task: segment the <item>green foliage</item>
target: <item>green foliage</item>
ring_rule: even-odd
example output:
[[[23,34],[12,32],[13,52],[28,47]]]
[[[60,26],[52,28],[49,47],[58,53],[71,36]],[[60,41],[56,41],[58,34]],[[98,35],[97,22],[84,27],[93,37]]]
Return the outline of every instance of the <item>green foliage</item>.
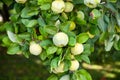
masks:
[[[34,41],[40,45],[42,49],[42,51],[39,56],[42,61],[48,68],[51,73],[54,67],[55,68],[56,68],[60,62],[64,62],[64,71],[62,74],[66,74],[64,72],[72,75],[71,80],[92,80],[91,77],[88,72],[84,70],[79,68],[77,71],[73,71],[72,74],[70,73],[69,69],[71,65],[71,60],[78,60],[80,64],[81,63],[83,62],[90,63],[89,55],[97,48],[96,45],[97,45],[101,46],[100,50],[104,48],[105,51],[109,51],[113,48],[117,50],[118,51],[120,51],[120,7],[119,5],[120,1],[118,0],[103,0],[106,2],[101,1],[101,5],[100,3],[94,8],[92,8],[88,6],[84,3],[84,0],[73,0],[70,2],[74,5],[74,9],[70,12],[63,12],[58,14],[53,12],[51,9],[52,2],[55,0],[28,0],[24,3],[20,3],[12,0],[2,0],[2,2],[0,2],[0,10],[4,11],[3,6],[3,4],[6,4],[8,15],[9,13],[8,21],[4,21],[1,23],[0,21],[0,38],[2,45],[3,46],[8,48],[7,54],[13,55],[16,54],[20,52],[27,58],[31,55],[29,50],[29,46],[31,41]],[[53,36],[59,32],[64,32],[68,37],[68,42],[66,46],[64,47],[57,47],[53,42]],[[84,49],[82,53],[78,55],[73,55],[71,52],[71,48],[75,46],[76,43],[80,43],[84,45]],[[49,77],[48,80],[58,80],[60,76],[61,75],[57,74]],[[82,11],[84,15],[85,19],[80,19],[77,15],[78,11]],[[76,26],[74,30],[70,30],[71,22],[72,21],[74,22]],[[67,2],[67,0],[62,1]],[[1,35],[4,33],[6,35]]]

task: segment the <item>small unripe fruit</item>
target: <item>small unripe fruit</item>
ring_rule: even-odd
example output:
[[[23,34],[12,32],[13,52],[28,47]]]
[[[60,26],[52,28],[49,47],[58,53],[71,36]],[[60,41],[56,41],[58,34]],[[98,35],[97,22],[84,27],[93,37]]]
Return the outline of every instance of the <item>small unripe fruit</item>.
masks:
[[[101,16],[101,12],[99,10],[95,9],[93,9],[91,13],[90,12],[90,17],[91,15],[92,19],[96,19],[100,17]]]
[[[76,26],[75,22],[71,21],[70,28],[70,30],[74,30]]]
[[[71,12],[73,9],[74,5],[70,2],[65,2],[65,7],[64,11],[67,12]]]
[[[73,55],[77,55],[81,54],[84,50],[84,48],[83,44],[77,43],[76,43],[74,47],[71,48],[71,52]]]
[[[72,71],[76,71],[79,67],[79,62],[76,60],[72,60],[71,63],[70,69],[68,70]]]
[[[70,76],[69,75],[65,75],[61,77],[60,80],[70,80]]]
[[[81,19],[82,21],[84,18],[84,13],[82,11],[78,11],[77,14],[77,18]]]
[[[62,13],[64,11],[65,7],[65,2],[62,0],[56,0],[52,2],[52,4],[51,8],[54,13]]]
[[[68,43],[68,35],[62,32],[60,32],[56,34],[53,36],[53,43],[58,47],[63,47],[67,45]]]
[[[14,0],[18,3],[20,3],[24,4],[27,0]]]
[[[63,73],[64,71],[64,63],[63,62],[59,64],[58,67],[57,67],[53,69],[53,73],[57,73],[55,74],[59,73]]]
[[[37,56],[38,55],[42,52],[42,49],[40,45],[34,42],[31,42],[29,48],[30,53]]]
[[[84,4],[90,8],[93,8],[97,7],[98,4],[100,4],[101,0],[84,0]]]

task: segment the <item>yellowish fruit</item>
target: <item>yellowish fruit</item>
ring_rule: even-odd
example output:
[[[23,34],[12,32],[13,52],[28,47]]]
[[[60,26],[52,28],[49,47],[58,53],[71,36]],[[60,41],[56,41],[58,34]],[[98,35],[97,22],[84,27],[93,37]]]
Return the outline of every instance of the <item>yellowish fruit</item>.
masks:
[[[30,43],[29,49],[30,53],[37,56],[38,55],[42,52],[42,50],[41,46],[33,41]]]
[[[76,26],[75,22],[71,21],[70,28],[70,30],[74,30],[76,27]]]
[[[93,8],[97,7],[98,4],[100,4],[101,0],[84,0],[84,4],[90,8]]]
[[[84,20],[84,16],[85,17],[83,12],[82,11],[78,11],[77,14],[77,18],[82,19],[80,20]]]
[[[65,2],[62,0],[56,0],[52,2],[52,4],[51,8],[54,13],[62,13],[64,11],[65,7]]]
[[[76,60],[72,60],[71,63],[70,69],[68,70],[72,71],[76,71],[79,67],[79,62]]]
[[[58,65],[59,66],[53,69],[53,73],[57,73],[55,74],[59,73],[63,73],[64,71],[64,63],[62,62]]]
[[[53,37],[53,43],[58,47],[63,47],[67,45],[68,43],[68,35],[62,32],[58,32],[60,33],[56,33]]]
[[[95,35],[91,34],[88,30],[87,34],[88,34],[90,38],[94,38]]]
[[[70,80],[70,75],[65,75],[61,77],[60,80]]]
[[[20,3],[24,4],[27,0],[14,0],[18,3]]]
[[[77,55],[81,54],[84,50],[84,48],[83,44],[77,43],[76,43],[74,47],[71,48],[71,52],[73,55]]]
[[[64,11],[67,12],[71,12],[73,9],[74,5],[70,2],[65,2],[65,7]]]

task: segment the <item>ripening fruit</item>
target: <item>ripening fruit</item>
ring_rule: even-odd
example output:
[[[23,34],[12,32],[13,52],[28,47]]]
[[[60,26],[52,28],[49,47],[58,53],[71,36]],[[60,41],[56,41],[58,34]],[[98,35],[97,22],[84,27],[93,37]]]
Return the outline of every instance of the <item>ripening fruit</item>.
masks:
[[[65,75],[63,76],[58,80],[70,80],[70,75]]]
[[[75,22],[71,21],[70,26],[70,30],[74,30],[76,27],[76,26]]]
[[[77,14],[77,18],[82,19],[80,20],[84,20],[84,13],[82,11],[78,11]]]
[[[14,0],[18,3],[20,3],[24,4],[27,0]]]
[[[53,69],[53,73],[57,73],[55,74],[59,73],[63,73],[64,71],[64,63],[62,62],[58,65],[59,66]]]
[[[84,0],[84,4],[90,8],[93,8],[97,7],[98,4],[100,4],[101,0]]]
[[[77,43],[76,43],[74,47],[71,48],[71,52],[73,55],[77,55],[81,54],[84,50],[84,48],[83,44]]]
[[[73,9],[74,5],[70,2],[65,2],[65,7],[64,11],[67,12],[71,12]]]
[[[53,43],[58,47],[63,47],[67,45],[68,43],[68,35],[62,32],[58,32],[60,33],[56,33],[53,37]]]
[[[91,15],[92,19],[96,19],[100,17],[101,16],[101,12],[99,10],[95,9],[93,9],[90,13],[90,17]]]
[[[79,67],[79,62],[76,60],[72,60],[71,63],[70,69],[68,70],[72,71],[76,71]]]
[[[29,49],[30,53],[37,56],[38,55],[42,52],[42,50],[41,46],[33,41],[30,43]]]
[[[52,2],[52,4],[51,8],[54,13],[62,13],[64,11],[65,7],[65,2],[62,0],[56,0]]]

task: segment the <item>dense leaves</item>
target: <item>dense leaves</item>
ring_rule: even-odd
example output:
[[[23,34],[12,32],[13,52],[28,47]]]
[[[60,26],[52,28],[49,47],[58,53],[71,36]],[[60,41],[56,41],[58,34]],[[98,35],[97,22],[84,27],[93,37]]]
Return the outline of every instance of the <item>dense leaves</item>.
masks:
[[[0,20],[0,38],[2,46],[7,47],[8,49],[7,53],[11,55],[17,54],[19,53],[23,54],[28,59],[31,54],[29,50],[30,42],[34,41],[39,44],[38,45],[42,47],[42,51],[40,55],[39,54],[40,59],[44,65],[48,67],[48,69],[51,73],[52,74],[54,68],[59,67],[56,69],[61,70],[59,66],[61,62],[64,63],[63,69],[63,73],[59,74],[51,75],[48,79],[49,80],[57,80],[63,75],[66,73],[73,75],[69,78],[72,80],[92,80],[92,79],[88,72],[83,69],[82,70],[80,65],[78,71],[70,71],[71,63],[72,60],[76,60],[80,63],[84,62],[89,63],[90,63],[89,55],[93,52],[96,47],[96,44],[99,44],[99,46],[102,46],[102,50],[104,45],[104,51],[109,51],[113,48],[114,48],[119,51],[120,51],[120,6],[119,8],[120,1],[118,0],[100,0],[90,3],[89,4],[90,0],[64,0],[62,1],[63,3],[57,6],[57,3],[55,6],[51,3],[55,0],[28,0],[23,3],[19,2],[19,0],[4,0],[0,1],[0,9],[2,12],[0,15],[3,15],[3,21]],[[66,34],[68,38],[68,43],[64,46],[60,47],[55,45],[53,42],[53,36],[59,32],[62,32]],[[75,46],[76,43],[80,43],[84,45],[84,49],[82,53],[77,55],[72,54],[71,52],[71,48]],[[64,3],[67,3],[65,2],[69,2],[74,5],[74,7],[72,11],[66,12],[64,10],[65,8]],[[8,11],[7,12],[9,17],[7,21],[4,16],[4,11],[6,5]],[[64,37],[61,36],[56,38],[60,39],[59,40]],[[55,9],[51,8],[51,6],[56,7]],[[55,10],[59,9],[62,11],[57,11]],[[72,21],[74,24],[70,25]],[[4,4],[5,6],[2,5]],[[60,13],[55,13],[58,12]],[[65,41],[60,41],[63,42]]]

